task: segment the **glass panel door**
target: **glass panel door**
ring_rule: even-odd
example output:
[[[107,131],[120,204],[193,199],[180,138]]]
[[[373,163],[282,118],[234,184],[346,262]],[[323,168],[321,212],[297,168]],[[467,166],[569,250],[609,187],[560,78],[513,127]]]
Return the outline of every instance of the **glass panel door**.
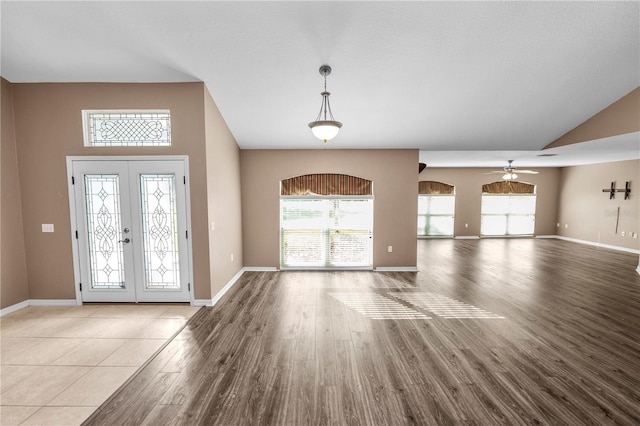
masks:
[[[135,302],[134,272],[125,266],[133,263],[133,251],[131,241],[131,234],[128,175],[128,165],[124,162],[84,162],[74,164],[74,188],[76,205],[77,239],[79,252],[82,299],[86,302]]]
[[[143,162],[132,162],[130,166],[130,186],[136,188],[136,212],[137,218],[134,228],[139,243],[134,254],[137,266],[135,270],[136,282],[136,296],[138,301],[151,302],[189,301],[188,276],[189,265],[188,258],[185,185],[184,180],[184,164],[179,161],[147,161]]]
[[[329,222],[329,244],[330,250],[328,260],[328,265],[336,267],[359,267],[372,265],[372,258],[373,200],[369,199],[334,199],[330,205],[333,219]]]
[[[281,198],[281,267],[286,268],[354,268],[372,267],[373,200],[369,198],[343,198],[327,197],[325,198]]]
[[[187,228],[186,217],[186,196],[184,180],[184,165],[182,161],[74,161],[73,168],[78,236],[79,266],[82,285],[82,300],[89,302],[180,302],[189,301]]]

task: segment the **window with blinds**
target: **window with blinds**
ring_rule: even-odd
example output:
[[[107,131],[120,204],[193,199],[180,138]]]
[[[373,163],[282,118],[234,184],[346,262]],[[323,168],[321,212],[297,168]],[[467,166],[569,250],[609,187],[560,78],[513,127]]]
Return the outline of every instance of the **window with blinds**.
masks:
[[[482,194],[481,221],[481,235],[486,236],[507,236],[530,235],[534,235],[535,218],[536,198],[536,194]]]
[[[418,218],[417,233],[419,237],[435,236],[446,237],[453,237],[454,233],[455,193],[455,186],[444,183],[435,181],[420,181],[418,184]]]
[[[454,231],[455,195],[419,195],[418,200],[418,236],[454,236]]]
[[[282,197],[280,202],[281,264],[282,268],[372,267],[372,257],[373,201],[372,197]]]

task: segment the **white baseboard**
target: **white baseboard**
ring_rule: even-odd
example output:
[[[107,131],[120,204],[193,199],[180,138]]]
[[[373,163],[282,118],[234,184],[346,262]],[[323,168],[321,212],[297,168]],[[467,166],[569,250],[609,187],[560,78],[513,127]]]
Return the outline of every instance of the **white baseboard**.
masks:
[[[227,283],[223,288],[210,299],[194,299],[192,306],[214,306],[232,287],[238,280],[244,272],[257,271],[276,272],[278,268],[272,267],[244,267],[238,271]]]
[[[478,236],[455,236],[454,239],[480,239],[480,237]]]
[[[243,270],[247,272],[277,272],[279,268],[273,267],[244,267]]]
[[[11,313],[28,306],[77,306],[78,304],[75,299],[29,299],[0,310],[0,316],[1,316]],[[231,288],[244,272],[249,270],[254,271],[276,271],[276,268],[242,268],[212,299],[194,299],[191,306],[214,306],[226,292]]]
[[[214,306],[224,295],[237,281],[242,275],[245,271],[245,268],[242,268],[231,279],[217,294],[212,297],[211,302],[211,306]]]
[[[556,235],[536,235],[535,238],[540,239],[556,239],[559,237]]]
[[[375,270],[377,272],[418,272],[418,271],[417,267],[413,266],[407,266],[403,267],[376,267]]]
[[[199,307],[202,306],[212,306],[212,299],[194,299],[192,303],[190,304],[193,306]]]
[[[16,311],[24,308],[28,306],[29,306],[29,300],[26,300],[2,309],[0,309],[0,316],[3,316]]]
[[[29,305],[32,306],[77,306],[77,301],[74,299],[29,299]]]
[[[28,299],[0,310],[0,317],[24,308],[28,306],[78,306],[76,299]]]
[[[606,244],[584,240],[567,237],[561,236],[555,236],[555,238],[562,240],[583,244],[610,249],[636,254],[640,254],[640,250]]]

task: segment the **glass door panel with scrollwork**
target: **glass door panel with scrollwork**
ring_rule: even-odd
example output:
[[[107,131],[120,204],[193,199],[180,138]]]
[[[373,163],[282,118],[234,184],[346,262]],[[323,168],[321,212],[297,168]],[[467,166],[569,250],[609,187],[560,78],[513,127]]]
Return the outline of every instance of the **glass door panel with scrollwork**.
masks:
[[[124,246],[119,242],[120,230],[124,228],[121,223],[119,180],[118,174],[108,175],[95,175],[85,174],[85,191],[87,232],[90,266],[90,284],[93,289],[117,289],[125,287],[124,255]]]
[[[144,284],[146,289],[154,288],[159,289],[169,288],[174,289],[179,287],[179,269],[178,231],[175,189],[175,175],[158,175],[140,174],[142,217],[142,226],[145,280]]]

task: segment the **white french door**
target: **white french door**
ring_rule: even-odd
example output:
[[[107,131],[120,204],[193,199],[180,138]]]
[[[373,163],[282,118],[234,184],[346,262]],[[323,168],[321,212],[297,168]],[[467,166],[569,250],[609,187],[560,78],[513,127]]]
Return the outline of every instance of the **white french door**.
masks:
[[[179,160],[71,160],[75,212],[77,259],[81,288],[82,302],[185,302],[190,300],[188,236],[186,198],[185,161]]]

